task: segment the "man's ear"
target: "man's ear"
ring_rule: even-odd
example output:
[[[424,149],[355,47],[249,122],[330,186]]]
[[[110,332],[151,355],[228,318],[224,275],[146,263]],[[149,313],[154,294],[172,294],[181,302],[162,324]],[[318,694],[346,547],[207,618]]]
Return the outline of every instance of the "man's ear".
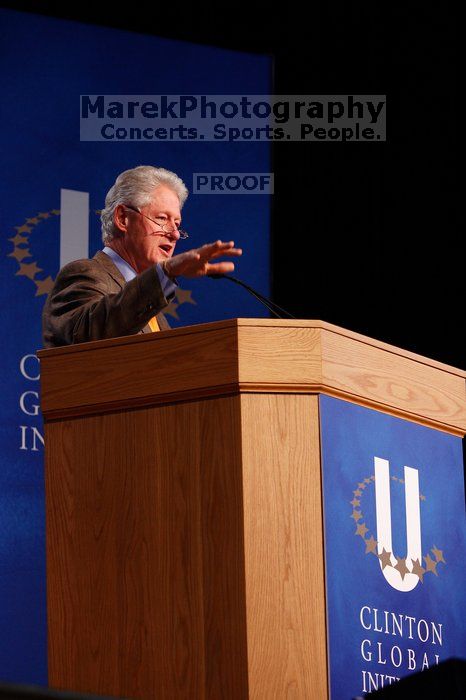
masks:
[[[126,207],[120,204],[115,207],[114,213],[113,220],[115,228],[123,235],[127,232],[128,226],[128,216]]]

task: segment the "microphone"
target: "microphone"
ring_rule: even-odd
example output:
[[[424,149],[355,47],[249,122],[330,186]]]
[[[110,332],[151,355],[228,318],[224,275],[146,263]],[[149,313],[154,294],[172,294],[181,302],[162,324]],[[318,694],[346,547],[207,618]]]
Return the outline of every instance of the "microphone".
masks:
[[[208,274],[206,275],[212,279],[226,279],[244,288],[269,310],[273,315],[280,319],[287,318],[294,319],[296,318],[287,311],[266,297],[261,294],[245,283],[233,276],[221,273],[213,274]]]

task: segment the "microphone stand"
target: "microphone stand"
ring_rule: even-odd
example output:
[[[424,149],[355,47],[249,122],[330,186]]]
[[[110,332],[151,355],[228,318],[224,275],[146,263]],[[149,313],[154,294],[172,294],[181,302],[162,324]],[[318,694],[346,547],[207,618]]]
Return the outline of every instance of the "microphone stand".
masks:
[[[260,302],[275,316],[280,319],[286,318],[295,319],[295,317],[287,311],[266,297],[261,294],[245,283],[231,275],[219,274],[208,274],[207,276],[213,279],[226,279],[244,288]]]

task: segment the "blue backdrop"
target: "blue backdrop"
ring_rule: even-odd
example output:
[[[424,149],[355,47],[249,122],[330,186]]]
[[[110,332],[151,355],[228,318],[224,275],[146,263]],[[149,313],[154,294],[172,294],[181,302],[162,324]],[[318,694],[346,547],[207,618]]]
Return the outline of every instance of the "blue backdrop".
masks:
[[[35,353],[41,346],[41,313],[46,294],[60,266],[60,193],[62,189],[89,193],[89,256],[101,247],[98,211],[103,205],[105,194],[120,171],[142,164],[160,165],[178,173],[191,190],[194,172],[246,173],[270,172],[269,145],[261,143],[167,142],[143,143],[96,143],[79,141],[79,94],[155,95],[160,94],[269,94],[271,63],[268,57],[238,53],[0,9],[2,39],[0,50],[2,74],[1,129],[2,164],[0,226],[0,290],[3,374],[0,428],[1,450],[0,493],[0,681],[46,683],[45,541],[42,426],[38,407],[39,369]],[[233,240],[245,250],[237,266],[237,274],[267,295],[269,291],[269,254],[270,198],[264,195],[192,195],[183,209],[184,226],[190,231],[189,247],[216,239]],[[239,316],[263,316],[267,313],[240,289],[220,281],[206,280],[185,284],[168,316],[172,326]]]
[[[420,671],[453,656],[464,656],[466,651],[466,632],[464,620],[466,538],[464,524],[464,492],[461,439],[448,434],[327,396],[320,396],[324,497],[324,513],[329,663],[332,700],[345,700],[382,687],[407,674]],[[405,483],[405,466],[415,469],[418,475],[422,555],[416,567],[407,559],[407,537]],[[375,458],[387,461],[389,467],[392,552],[397,558],[390,561],[388,550],[381,549],[376,507]],[[400,585],[416,572],[411,591],[399,590],[388,582],[381,568]]]

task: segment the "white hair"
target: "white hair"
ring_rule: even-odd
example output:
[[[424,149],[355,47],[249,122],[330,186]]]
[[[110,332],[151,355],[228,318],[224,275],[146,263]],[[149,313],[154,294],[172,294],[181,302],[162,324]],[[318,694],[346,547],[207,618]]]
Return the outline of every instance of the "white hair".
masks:
[[[139,166],[123,172],[118,176],[114,184],[107,193],[105,201],[105,208],[101,211],[102,239],[105,245],[114,238],[114,213],[116,208],[120,203],[140,208],[149,204],[152,200],[155,188],[160,185],[164,185],[172,189],[178,197],[180,202],[180,209],[184,204],[188,195],[188,191],[183,181],[174,173],[168,170],[151,166]]]

